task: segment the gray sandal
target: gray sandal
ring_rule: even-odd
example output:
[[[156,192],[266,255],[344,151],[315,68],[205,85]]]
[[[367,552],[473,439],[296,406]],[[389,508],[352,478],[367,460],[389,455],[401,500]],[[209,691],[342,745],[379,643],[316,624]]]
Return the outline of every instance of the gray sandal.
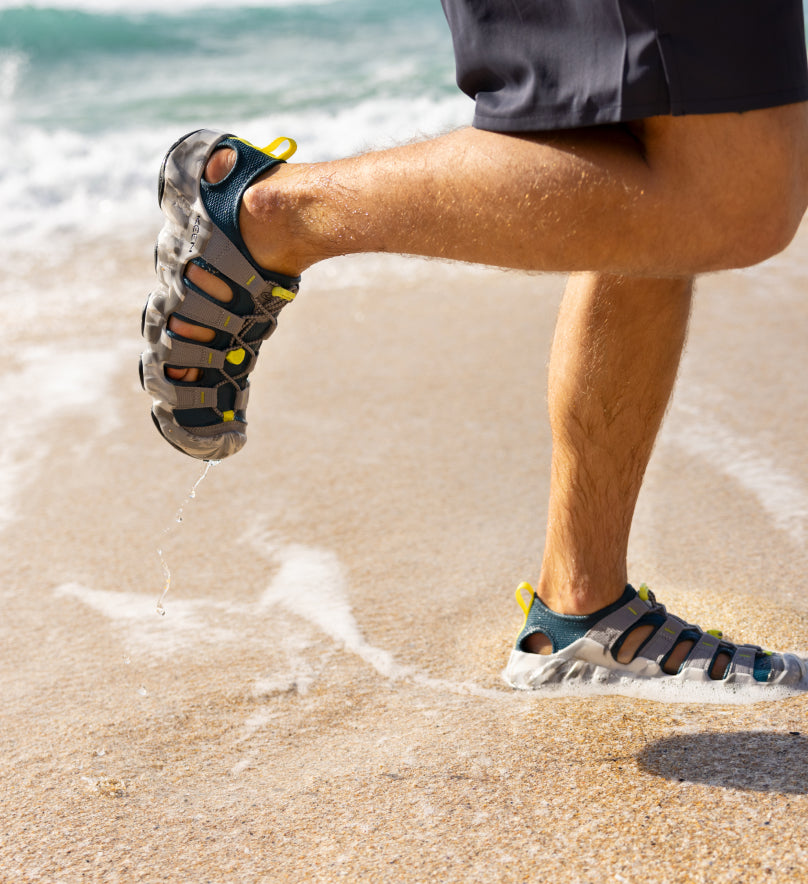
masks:
[[[222,132],[199,130],[180,139],[167,153],[160,173],[158,199],[165,218],[155,252],[158,287],[151,293],[143,313],[142,332],[148,343],[140,364],[141,383],[153,399],[152,416],[158,431],[175,447],[189,455],[206,460],[218,460],[237,452],[246,443],[246,409],[249,393],[249,374],[253,370],[261,343],[275,331],[279,311],[295,297],[301,280],[262,269],[251,257],[239,232],[238,215],[244,191],[261,173],[286,160],[297,147],[291,139],[279,138],[263,150]],[[184,270],[190,261],[225,280],[233,292],[233,299],[225,305],[189,282]],[[212,185],[203,179],[204,169],[213,152],[224,146],[236,151],[235,166],[222,181]],[[214,339],[208,345],[184,338],[167,329],[171,314],[214,331]],[[200,380],[192,382],[175,381],[166,376],[166,367],[199,369]]]
[[[628,585],[620,600],[596,613],[583,617],[555,614],[542,603],[528,583],[521,584],[516,593],[526,619],[502,677],[515,689],[559,692],[574,695],[618,694],[668,702],[753,702],[778,699],[808,691],[808,668],[805,661],[793,654],[772,654],[752,645],[737,645],[723,640],[720,631],[704,631],[668,613],[643,584],[638,592]],[[616,660],[623,641],[636,627],[648,624],[655,628],[627,664]],[[695,642],[676,673],[670,675],[662,668],[678,643],[686,640]],[[539,632],[552,642],[551,654],[534,654],[525,650],[526,638]],[[731,659],[721,678],[710,677],[713,664],[720,653]]]

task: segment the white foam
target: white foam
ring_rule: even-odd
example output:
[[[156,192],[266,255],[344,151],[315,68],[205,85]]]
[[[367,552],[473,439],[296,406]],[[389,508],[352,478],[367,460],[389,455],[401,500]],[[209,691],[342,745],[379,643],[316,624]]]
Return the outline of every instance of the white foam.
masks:
[[[204,644],[230,644],[246,641],[245,632],[219,626],[218,621],[223,613],[247,617],[252,624],[272,610],[279,607],[314,627],[333,641],[336,648],[357,655],[386,680],[406,680],[438,692],[510,701],[516,696],[508,691],[483,688],[471,681],[459,682],[431,677],[412,666],[399,663],[389,651],[372,645],[363,637],[348,602],[344,570],[336,556],[329,551],[296,544],[283,545],[261,537],[253,537],[250,544],[278,570],[256,603],[237,603],[201,598],[171,600],[165,618],[156,614],[156,592],[138,593],[96,589],[77,582],[64,583],[53,589],[55,597],[74,599],[107,619],[120,634],[128,649],[163,657]],[[276,629],[287,663],[284,669],[258,677],[252,685],[255,698],[293,692],[304,697],[320,671],[325,671],[322,648],[317,647],[317,666],[305,655],[312,642],[298,629],[284,631]],[[260,711],[244,721],[244,740],[271,722],[272,714]]]
[[[15,356],[15,368],[0,375],[0,398],[13,409],[14,418],[6,422],[0,454],[0,530],[13,518],[15,500],[22,488],[36,478],[39,468],[56,443],[52,430],[53,424],[71,413],[80,412],[85,416],[86,433],[94,437],[105,434],[118,425],[118,415],[108,389],[121,349],[97,350],[79,349],[57,345],[47,346],[30,345],[19,349]],[[104,408],[96,407],[105,400]]]
[[[166,146],[174,139],[166,133],[127,133],[118,131],[90,137],[64,129],[48,132],[22,123],[0,133],[0,154],[17,157],[26,174],[21,174],[15,165],[0,169],[0,194],[4,207],[0,220],[0,234],[9,247],[41,250],[46,242],[49,251],[54,236],[65,235],[86,241],[102,237],[111,232],[123,236],[159,229],[160,217],[154,196],[157,171]]]
[[[170,616],[160,617],[156,612],[156,593],[135,593],[94,589],[79,583],[71,582],[54,587],[53,593],[57,597],[74,599],[106,618],[120,631],[128,646],[134,651],[147,652],[151,655],[166,656],[182,649],[196,646],[202,643],[217,644],[235,642],[240,638],[234,631],[217,625],[215,618],[232,607],[226,603],[205,599],[175,600],[171,603]]]
[[[261,598],[261,608],[280,606],[309,622],[331,638],[342,648],[360,657],[386,679],[407,679],[433,690],[500,700],[510,698],[510,694],[504,691],[483,688],[471,681],[461,682],[435,678],[420,672],[413,666],[398,663],[389,651],[369,644],[362,635],[355,619],[347,597],[347,584],[343,569],[334,553],[297,544],[281,547],[268,538],[255,535],[251,541],[254,548],[268,560],[279,562],[279,568]]]
[[[666,425],[662,438],[690,454],[707,460],[713,468],[736,481],[748,492],[752,493],[777,528],[785,533],[798,545],[804,544],[808,522],[808,490],[802,480],[779,465],[774,458],[765,454],[750,440],[729,429],[713,416],[697,407],[678,405],[676,428]]]
[[[347,599],[346,584],[343,570],[336,556],[331,552],[294,544],[278,549],[264,542],[258,546],[267,558],[279,560],[280,567],[261,597],[261,609],[279,605],[314,625],[345,649],[359,656],[386,678],[399,678],[412,674],[412,669],[397,664],[390,653],[367,643],[360,632]]]
[[[66,237],[89,242],[113,233],[119,237],[144,237],[159,230],[162,220],[155,199],[157,174],[166,149],[182,133],[202,126],[232,131],[256,143],[264,143],[279,134],[290,134],[299,143],[297,161],[310,162],[328,160],[445,131],[469,121],[468,101],[461,95],[441,100],[428,98],[371,100],[331,113],[321,110],[274,113],[271,119],[210,119],[184,122],[180,127],[157,127],[98,132],[90,136],[61,127],[47,131],[22,122],[0,128],[0,155],[17,156],[25,174],[13,166],[0,169],[0,236],[8,248],[41,250],[45,242],[52,250],[54,237]],[[13,116],[6,100],[0,99],[0,122]],[[0,73],[14,65],[6,59]]]

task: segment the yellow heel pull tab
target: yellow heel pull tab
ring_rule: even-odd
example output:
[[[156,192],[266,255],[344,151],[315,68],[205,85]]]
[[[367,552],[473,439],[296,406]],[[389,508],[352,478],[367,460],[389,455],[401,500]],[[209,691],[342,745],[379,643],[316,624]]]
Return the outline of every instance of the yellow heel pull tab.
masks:
[[[255,145],[245,139],[238,138],[233,139],[245,144],[263,153],[272,158],[284,161],[290,158],[294,154],[297,149],[297,144],[293,139],[284,136],[275,139],[267,146],[262,148]],[[287,145],[286,149],[281,152],[276,151],[283,143]]]
[[[648,601],[649,595],[649,587],[644,583],[639,586],[638,595],[642,601]]]
[[[263,153],[280,160],[287,160],[297,151],[297,143],[292,139],[285,136],[274,139],[270,144],[265,147],[260,149]],[[278,148],[284,144],[288,146],[282,151],[278,153]]]
[[[535,592],[530,584],[526,582],[522,582],[517,588],[515,595],[518,604],[526,618],[532,605],[535,596]],[[525,598],[525,591],[527,594],[527,598]]]
[[[723,638],[723,631],[719,629],[710,629],[706,631],[706,633],[719,639]]]

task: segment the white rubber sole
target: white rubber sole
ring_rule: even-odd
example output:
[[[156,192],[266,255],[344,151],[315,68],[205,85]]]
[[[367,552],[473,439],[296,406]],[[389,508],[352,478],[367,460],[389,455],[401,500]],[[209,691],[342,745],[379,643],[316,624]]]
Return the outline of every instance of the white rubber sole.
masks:
[[[665,674],[656,662],[639,658],[628,664],[620,664],[613,660],[603,647],[590,639],[581,638],[561,651],[550,655],[539,655],[513,650],[502,676],[506,683],[519,690],[536,692],[544,696],[563,696],[580,697],[619,695],[669,703],[743,704],[781,700],[808,692],[808,667],[805,660],[793,654],[782,654],[786,669],[769,682],[758,682],[751,675],[733,676],[720,680],[712,680],[704,669],[686,667],[676,675]]]

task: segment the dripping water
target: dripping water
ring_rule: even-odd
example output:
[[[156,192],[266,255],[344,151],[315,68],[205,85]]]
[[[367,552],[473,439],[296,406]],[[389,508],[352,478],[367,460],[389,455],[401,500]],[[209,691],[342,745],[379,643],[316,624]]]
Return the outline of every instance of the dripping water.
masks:
[[[164,538],[176,529],[176,525],[182,525],[185,506],[192,500],[195,499],[198,487],[208,474],[209,470],[221,461],[210,460],[205,462],[202,471],[178,509],[171,523],[163,530],[159,547],[157,551],[163,575],[164,583],[161,595],[158,600],[156,610],[161,616],[165,616],[166,611],[164,605],[164,601],[169,591],[171,582],[171,573],[164,555],[163,548],[165,544]]]

